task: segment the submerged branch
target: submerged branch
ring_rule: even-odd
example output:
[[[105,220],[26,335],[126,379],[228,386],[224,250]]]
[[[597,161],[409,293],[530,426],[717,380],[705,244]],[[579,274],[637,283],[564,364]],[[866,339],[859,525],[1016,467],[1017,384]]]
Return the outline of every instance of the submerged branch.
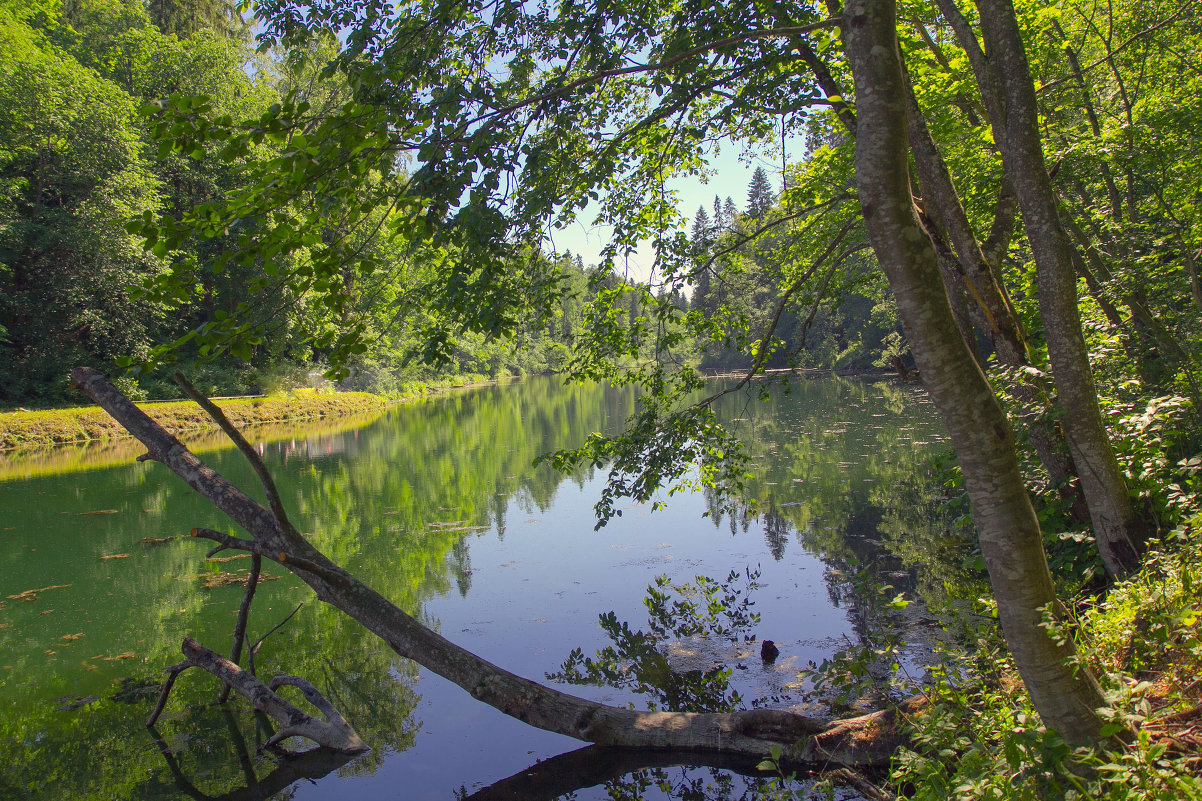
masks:
[[[244,644],[250,609],[252,604],[261,572],[262,558],[259,554],[254,554],[246,586],[239,609],[233,637],[230,660],[237,665],[240,660]],[[231,685],[225,684],[219,696],[218,703],[223,705],[228,699]]]
[[[362,753],[368,749],[354,730],[337,710],[308,681],[292,676],[275,677],[269,687],[229,660],[202,646],[190,637],[185,637],[182,646],[185,661],[168,668],[168,676],[153,714],[146,725],[152,728],[161,714],[177,677],[189,668],[198,667],[214,675],[249,701],[255,709],[268,715],[282,727],[262,747],[269,748],[292,736],[308,739],[323,747],[347,754]],[[300,689],[310,703],[322,713],[324,721],[307,714],[278,695],[273,690],[282,685],[294,686]]]

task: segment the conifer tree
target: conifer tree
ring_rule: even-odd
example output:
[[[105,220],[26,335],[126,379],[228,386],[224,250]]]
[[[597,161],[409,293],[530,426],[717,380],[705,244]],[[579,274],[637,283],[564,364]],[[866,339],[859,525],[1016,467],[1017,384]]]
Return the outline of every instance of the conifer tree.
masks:
[[[708,250],[713,238],[713,230],[710,218],[704,207],[699,205],[691,231],[690,240],[694,253],[699,255]]]
[[[771,183],[765,170],[760,165],[754,172],[748,189],[747,202],[747,214],[754,219],[761,219],[772,206],[774,198]]]
[[[724,200],[723,208],[724,228],[729,228],[733,225],[739,214],[738,210],[732,198],[729,196]]]

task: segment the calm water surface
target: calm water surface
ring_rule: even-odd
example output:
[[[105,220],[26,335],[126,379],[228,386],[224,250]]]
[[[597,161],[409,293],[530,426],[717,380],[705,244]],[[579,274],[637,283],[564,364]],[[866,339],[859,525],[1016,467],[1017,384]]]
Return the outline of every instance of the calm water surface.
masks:
[[[296,523],[325,553],[459,644],[512,671],[538,680],[557,671],[574,647],[589,654],[609,644],[597,616],[610,610],[633,627],[646,627],[645,588],[663,574],[678,583],[758,569],[760,587],[752,596],[761,621],[743,634],[776,641],[782,656],[767,667],[758,658],[759,643],[718,639],[668,644],[674,670],[727,666],[743,701],[790,707],[807,703],[797,670],[869,635],[879,606],[857,594],[856,565],[868,565],[902,591],[921,580],[884,555],[879,544],[912,536],[925,456],[943,449],[941,429],[925,396],[909,385],[832,379],[805,380],[762,400],[730,396],[721,410],[750,443],[756,511],[721,515],[704,494],[675,495],[663,512],[626,502],[623,516],[596,532],[592,512],[604,473],[561,474],[530,465],[537,455],[618,425],[631,410],[632,394],[541,379],[410,403],[359,427],[255,434]],[[215,707],[216,679],[195,671],[184,674],[155,732],[143,728],[163,668],[178,661],[184,634],[226,652],[249,560],[229,551],[206,560],[209,543],[179,536],[195,525],[233,531],[214,509],[160,466],[132,463],[137,450],[108,449],[0,461],[0,798],[145,799],[169,798],[438,799],[502,797],[494,784],[582,744],[517,723],[392,653],[274,564],[259,590],[249,629],[258,638],[299,605],[301,609],[259,652],[260,675],[295,674],[309,678],[337,704],[374,751],[345,765],[311,760],[281,766],[255,749],[270,733],[242,701]],[[754,797],[756,781],[723,771],[674,767],[578,791],[572,798],[651,797]],[[200,443],[204,458],[247,490],[256,485],[237,452]],[[644,707],[649,700],[612,687],[566,687],[576,694]],[[528,779],[520,794],[553,797],[555,784]]]

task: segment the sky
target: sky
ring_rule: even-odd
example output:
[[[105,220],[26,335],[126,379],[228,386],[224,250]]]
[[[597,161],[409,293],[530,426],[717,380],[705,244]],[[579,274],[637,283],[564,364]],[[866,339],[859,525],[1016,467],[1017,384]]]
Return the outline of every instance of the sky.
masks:
[[[677,193],[679,210],[691,226],[698,207],[702,206],[711,213],[714,195],[718,195],[723,201],[729,196],[741,212],[744,208],[752,176],[757,166],[763,166],[776,193],[781,189],[781,152],[744,153],[744,145],[731,141],[722,146],[709,160],[713,173],[706,180],[699,176],[683,176],[670,182],[667,187]],[[595,202],[578,215],[577,221],[563,229],[554,232],[551,243],[558,252],[570,251],[581,256],[586,266],[600,262],[600,252],[608,240],[610,228],[590,225],[598,209]],[[646,244],[633,255],[626,266],[627,277],[640,281],[648,280],[654,255],[650,246]],[[802,144],[799,136],[796,140],[787,142],[787,157],[792,162],[798,161],[802,153]]]

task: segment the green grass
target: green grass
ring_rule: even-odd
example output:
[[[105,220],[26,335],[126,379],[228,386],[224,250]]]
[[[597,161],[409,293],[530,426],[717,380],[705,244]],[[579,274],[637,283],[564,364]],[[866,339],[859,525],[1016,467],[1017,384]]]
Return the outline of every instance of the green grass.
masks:
[[[129,436],[125,430],[97,406],[53,410],[5,412],[0,414],[0,450],[39,447],[106,440]],[[217,401],[219,405],[234,424],[239,427],[307,420],[363,413],[382,408],[389,403],[387,399],[367,393],[336,393],[320,394],[312,390],[297,390],[287,395]],[[189,401],[140,403],[139,406],[172,434],[216,429],[216,425],[197,405]]]

